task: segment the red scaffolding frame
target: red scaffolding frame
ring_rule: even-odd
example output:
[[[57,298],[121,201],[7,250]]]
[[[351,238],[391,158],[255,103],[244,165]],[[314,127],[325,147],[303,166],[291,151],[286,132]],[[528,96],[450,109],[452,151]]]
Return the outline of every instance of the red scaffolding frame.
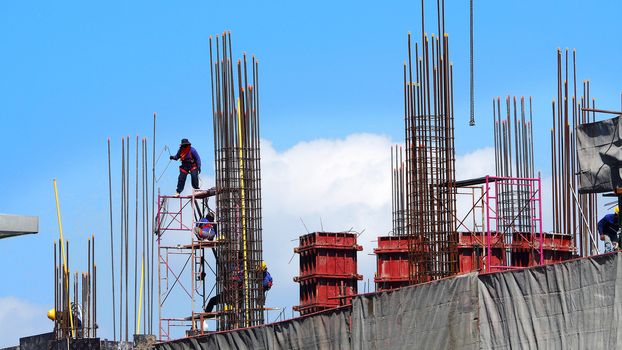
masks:
[[[203,334],[206,330],[202,325],[207,315],[202,311],[208,297],[206,293],[206,265],[213,272],[215,281],[216,270],[207,263],[205,249],[215,248],[218,243],[216,239],[212,241],[197,240],[193,230],[197,225],[197,213],[198,200],[205,200],[208,196],[208,191],[194,190],[191,196],[170,196],[158,194],[158,210],[156,218],[156,230],[158,249],[158,336],[160,341],[168,341],[174,339],[173,328],[186,328],[186,335],[192,335]],[[171,293],[176,290],[180,292],[177,298],[169,299]],[[201,305],[197,308],[197,301],[201,301]],[[210,294],[216,288],[210,287]],[[184,304],[188,307],[179,307]]]

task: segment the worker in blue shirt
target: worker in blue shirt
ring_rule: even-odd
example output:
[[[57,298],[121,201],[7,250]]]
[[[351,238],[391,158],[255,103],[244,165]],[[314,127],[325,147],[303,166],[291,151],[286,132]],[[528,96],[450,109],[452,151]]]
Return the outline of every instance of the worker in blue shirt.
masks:
[[[191,176],[191,184],[194,189],[199,189],[199,180],[198,175],[201,171],[201,160],[197,151],[193,148],[188,140],[188,139],[181,139],[180,147],[176,155],[170,157],[171,160],[181,160],[180,171],[176,192],[176,196],[180,195],[184,188],[187,176],[189,173]]]
[[[619,229],[619,207],[616,206],[614,209],[614,213],[605,215],[598,223],[598,231],[600,235],[600,240],[605,241],[605,253],[611,252],[616,249],[618,249],[619,243],[618,233]]]
[[[263,272],[263,281],[262,283],[264,292],[270,290],[273,284],[273,279],[267,269],[267,265],[264,260],[263,262],[262,260],[261,267],[261,268]]]
[[[263,278],[262,282],[263,290],[263,300],[262,305],[265,301],[265,293],[270,290],[273,284],[273,279],[270,274],[267,270],[267,265],[263,260],[261,263],[261,269],[263,273]],[[209,299],[208,304],[204,307],[204,312],[208,313],[212,313],[215,306],[221,303],[221,294],[216,294],[215,296]],[[239,283],[243,282],[242,281],[243,275],[241,269],[237,276]],[[230,308],[225,304],[225,311]]]
[[[196,237],[200,240],[206,240],[211,241],[215,238],[216,234],[216,229],[215,225],[214,214],[211,212],[206,215],[206,217],[202,218],[196,223],[195,232]]]

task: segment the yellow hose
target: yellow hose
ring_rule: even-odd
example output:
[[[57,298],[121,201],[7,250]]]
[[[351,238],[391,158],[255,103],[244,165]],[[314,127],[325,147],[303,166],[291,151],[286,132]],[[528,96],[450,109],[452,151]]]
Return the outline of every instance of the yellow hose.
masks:
[[[243,250],[244,277],[245,301],[245,307],[246,325],[250,327],[249,316],[249,304],[248,281],[247,249],[246,238],[246,228],[245,205],[245,194],[244,173],[243,148],[242,143],[243,139],[242,134],[242,122],[240,106],[240,100],[238,97],[237,102],[238,131],[239,160],[240,164],[239,169],[241,192],[242,226]]]
[[[138,313],[137,330],[137,334],[141,334],[140,332],[142,301],[143,291],[144,271],[144,252],[143,254],[141,264],[141,274],[140,285],[139,298]]]
[[[63,233],[61,215],[58,194],[56,179],[54,179],[53,182],[55,194],[55,198],[59,228],[60,233],[61,247],[62,256],[64,265],[63,270],[67,277],[65,280],[66,284],[67,296],[69,296],[69,273],[67,269],[67,260],[65,250],[64,238]],[[73,313],[71,309],[71,301],[70,304],[69,312],[70,326],[72,331],[72,335],[75,339],[75,331],[73,321]],[[76,304],[76,308],[78,307]]]

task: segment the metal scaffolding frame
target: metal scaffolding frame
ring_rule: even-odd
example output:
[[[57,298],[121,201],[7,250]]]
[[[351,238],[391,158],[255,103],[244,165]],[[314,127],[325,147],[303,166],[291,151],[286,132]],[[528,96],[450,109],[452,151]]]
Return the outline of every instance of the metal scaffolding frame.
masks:
[[[218,241],[198,240],[195,234],[195,229],[200,219],[205,217],[210,209],[208,205],[208,191],[194,190],[192,196],[168,196],[158,194],[158,209],[156,219],[156,237],[158,248],[158,309],[159,313],[158,334],[159,340],[166,341],[181,337],[174,334],[174,328],[183,328],[187,331],[185,335],[203,334],[206,330],[203,326],[203,321],[208,317],[217,317],[213,314],[207,315],[203,311],[208,299],[212,295],[215,288],[207,283],[207,270],[211,270],[215,277],[215,270],[206,259],[208,254],[206,250],[214,251],[218,245]],[[217,220],[212,225],[218,226]]]

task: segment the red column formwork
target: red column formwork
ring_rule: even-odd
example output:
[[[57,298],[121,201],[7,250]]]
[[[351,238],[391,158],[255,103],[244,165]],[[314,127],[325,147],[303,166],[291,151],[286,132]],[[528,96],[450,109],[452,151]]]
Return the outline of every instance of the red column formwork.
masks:
[[[540,239],[537,237],[531,238],[529,233],[514,233],[511,244],[504,243],[501,235],[494,232],[491,236],[491,262],[493,266],[509,265],[519,268],[539,265],[539,245]],[[461,232],[458,247],[460,266],[460,273],[481,272],[486,271],[486,234],[479,232]],[[544,263],[554,263],[576,258],[576,249],[572,235],[544,233],[542,238]],[[509,255],[511,262],[505,262]]]
[[[294,281],[300,283],[300,305],[294,307],[294,310],[298,311],[303,315],[350,303],[352,296],[357,294],[357,281],[363,278],[357,272],[357,252],[362,250],[362,246],[357,244],[357,234],[347,232],[315,232],[299,237],[299,246],[295,248],[294,252],[300,254],[300,272],[299,276],[294,277]]]
[[[407,236],[382,236],[378,238],[378,247],[374,249],[377,259],[377,271],[374,278],[376,285],[376,291],[384,291],[409,285],[409,264],[408,253],[409,242]]]
[[[544,236],[544,263],[556,263],[574,258],[578,258],[576,245],[572,235],[558,234],[546,233]]]
[[[459,272],[460,274],[472,272],[481,272],[485,270],[485,264],[487,263],[486,246],[486,234],[481,232],[461,232],[459,235],[458,251],[459,257]],[[497,265],[501,264],[503,260],[503,246],[502,237],[498,236],[494,236],[491,243],[492,249],[492,264]]]

